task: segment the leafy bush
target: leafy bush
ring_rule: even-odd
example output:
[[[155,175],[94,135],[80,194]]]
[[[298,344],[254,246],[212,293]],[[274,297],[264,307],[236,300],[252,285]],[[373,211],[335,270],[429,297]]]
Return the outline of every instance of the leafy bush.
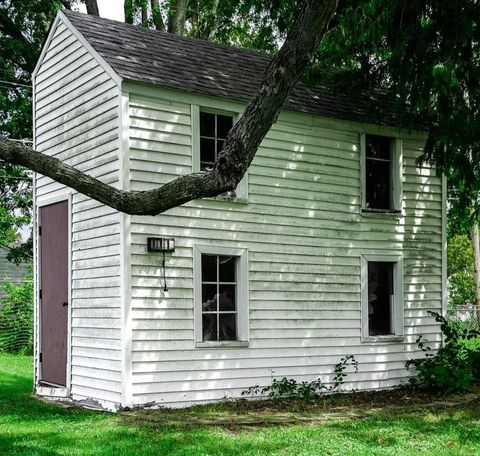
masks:
[[[358,364],[353,355],[347,355],[340,360],[334,367],[332,382],[330,386],[325,385],[319,378],[310,382],[298,382],[294,379],[283,377],[281,380],[273,379],[271,385],[262,388],[258,385],[254,385],[241,393],[243,396],[266,395],[271,398],[293,398],[311,400],[316,398],[324,391],[332,391],[336,390],[343,384],[344,380],[347,375],[345,371],[349,365],[353,366],[355,372],[358,372]]]
[[[457,307],[474,305],[475,301],[475,292],[476,288],[475,284],[474,261],[473,249],[470,238],[465,235],[457,235],[451,237],[448,242],[448,286],[449,302],[450,306]]]
[[[445,339],[443,344],[436,354],[432,352],[430,347],[426,346],[426,342],[421,335],[416,341],[420,349],[425,353],[425,358],[410,360],[406,363],[406,367],[414,372],[417,376],[410,378],[410,385],[416,388],[439,392],[450,393],[462,391],[468,388],[473,384],[480,382],[480,331],[473,329],[463,329],[454,323],[448,321],[438,313],[430,312],[441,325]]]
[[[21,284],[7,283],[4,286],[5,296],[0,301],[0,352],[5,352],[25,354],[31,354],[33,351],[33,285],[31,271],[24,279]]]

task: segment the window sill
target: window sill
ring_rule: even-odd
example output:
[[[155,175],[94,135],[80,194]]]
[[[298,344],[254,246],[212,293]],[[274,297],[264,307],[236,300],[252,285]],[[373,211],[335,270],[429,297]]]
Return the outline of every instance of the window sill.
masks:
[[[248,204],[248,200],[247,198],[237,197],[227,196],[217,195],[219,196],[209,198],[205,198],[206,200],[217,201],[221,201],[231,203],[246,205]]]
[[[387,335],[383,336],[371,336],[363,337],[362,339],[362,343],[376,343],[389,342],[393,343],[402,342],[405,340],[405,336],[391,335]]]
[[[241,348],[248,347],[249,344],[248,341],[208,341],[206,342],[196,342],[196,348]]]
[[[365,209],[361,209],[361,215],[365,217],[374,217],[372,218],[378,217],[399,218],[402,214],[400,210],[381,210]]]

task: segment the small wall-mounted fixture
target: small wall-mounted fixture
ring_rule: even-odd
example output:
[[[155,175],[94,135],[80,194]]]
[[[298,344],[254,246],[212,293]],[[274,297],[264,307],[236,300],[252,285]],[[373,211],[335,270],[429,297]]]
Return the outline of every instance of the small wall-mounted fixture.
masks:
[[[163,253],[163,259],[162,264],[163,268],[164,290],[166,293],[168,290],[166,280],[166,266],[165,253],[173,253],[175,249],[175,240],[172,238],[161,238],[147,237],[147,251],[155,253]]]
[[[172,238],[160,238],[148,237],[147,240],[147,252],[168,253],[173,253],[175,249],[175,240]]]

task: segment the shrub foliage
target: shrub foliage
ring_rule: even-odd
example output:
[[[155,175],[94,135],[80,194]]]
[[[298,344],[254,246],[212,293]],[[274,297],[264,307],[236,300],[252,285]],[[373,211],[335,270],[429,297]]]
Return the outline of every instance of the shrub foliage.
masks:
[[[247,395],[251,396],[260,395],[266,395],[273,399],[279,399],[290,398],[312,400],[319,397],[324,392],[338,390],[347,375],[346,371],[348,366],[352,366],[355,372],[358,372],[358,364],[353,355],[346,355],[334,366],[332,379],[330,385],[325,384],[318,378],[309,382],[305,381],[299,382],[294,379],[285,377],[278,379],[273,379],[270,385],[263,387],[256,385],[250,387],[241,393],[243,396]]]
[[[471,241],[467,235],[455,235],[448,240],[448,286],[449,304],[454,307],[471,306],[475,304],[475,296],[476,292],[473,249]]]
[[[5,295],[0,301],[0,352],[27,354],[33,353],[33,287],[32,274],[26,276],[21,284],[7,283],[4,286]]]
[[[467,329],[453,321],[449,321],[437,313],[429,312],[441,326],[442,331],[445,337],[444,342],[440,349],[434,354],[422,336],[418,336],[417,343],[420,349],[425,353],[425,358],[410,360],[406,363],[406,367],[414,372],[415,376],[410,379],[410,385],[416,388],[426,390],[443,393],[450,393],[463,391],[473,385],[480,382],[480,331],[475,329]]]

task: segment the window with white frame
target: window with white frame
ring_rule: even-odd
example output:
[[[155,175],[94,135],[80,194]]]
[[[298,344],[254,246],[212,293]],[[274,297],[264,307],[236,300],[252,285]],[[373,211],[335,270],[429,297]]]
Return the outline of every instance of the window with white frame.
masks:
[[[401,139],[386,136],[370,134],[363,134],[361,140],[362,163],[363,167],[362,176],[362,207],[364,211],[379,212],[399,212],[401,209],[402,195],[401,180],[401,162],[402,158],[401,143]]]
[[[237,340],[237,308],[236,297],[237,293],[236,272],[236,266],[237,258],[233,256],[225,256],[206,254],[202,254],[202,341],[214,341]]]
[[[223,149],[226,137],[233,126],[237,114],[226,111],[216,111],[212,108],[201,108],[197,105],[192,105],[192,131],[193,147],[192,168],[194,172],[203,171],[207,171],[213,168],[216,160]],[[220,199],[227,197],[230,200],[246,203],[248,186],[247,185],[247,172],[235,190],[227,192],[219,196]]]
[[[206,112],[200,112],[200,169],[201,171],[212,169],[217,158],[223,147],[226,138],[233,125],[233,116]]]
[[[210,246],[196,246],[195,251],[195,292],[196,340],[197,344],[220,345],[247,340],[248,297],[246,275],[247,271],[246,249],[215,248]]]
[[[363,255],[362,260],[362,336],[365,341],[373,341],[378,339],[403,337],[403,302],[402,257],[397,255]]]

